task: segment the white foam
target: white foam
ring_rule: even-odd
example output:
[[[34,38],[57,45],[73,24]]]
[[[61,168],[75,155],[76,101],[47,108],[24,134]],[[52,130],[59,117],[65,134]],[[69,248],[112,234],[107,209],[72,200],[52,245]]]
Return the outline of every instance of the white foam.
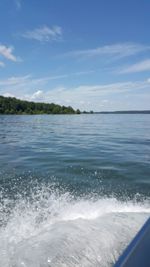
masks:
[[[121,202],[114,198],[100,198],[95,200],[91,196],[87,199],[82,198],[78,199],[72,198],[68,193],[64,194],[55,193],[48,190],[43,189],[32,195],[32,200],[27,198],[20,198],[15,204],[6,223],[6,219],[4,215],[4,208],[9,205],[9,200],[5,200],[0,214],[5,223],[0,227],[0,266],[7,267],[18,267],[22,266],[27,267],[44,267],[48,266],[55,267],[59,266],[66,267],[87,266],[85,267],[98,266],[111,266],[121,252],[149,216],[150,212],[149,204],[149,200],[146,200],[141,203],[134,201]]]

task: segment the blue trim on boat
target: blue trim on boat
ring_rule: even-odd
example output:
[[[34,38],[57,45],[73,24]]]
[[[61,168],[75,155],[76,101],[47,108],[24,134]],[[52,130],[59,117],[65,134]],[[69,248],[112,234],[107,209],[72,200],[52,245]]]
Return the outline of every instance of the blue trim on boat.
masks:
[[[119,258],[114,267],[150,267],[150,218],[149,218],[138,233],[137,234],[128,246],[123,253]]]

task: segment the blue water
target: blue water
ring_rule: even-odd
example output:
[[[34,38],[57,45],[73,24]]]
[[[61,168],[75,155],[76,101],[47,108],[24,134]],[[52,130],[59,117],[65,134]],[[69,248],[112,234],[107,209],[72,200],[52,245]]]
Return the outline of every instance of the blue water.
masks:
[[[70,115],[10,116],[0,116],[0,266],[7,267],[48,267],[103,266],[112,266],[122,251],[148,217],[150,213],[150,122],[150,115],[94,114],[90,115]]]

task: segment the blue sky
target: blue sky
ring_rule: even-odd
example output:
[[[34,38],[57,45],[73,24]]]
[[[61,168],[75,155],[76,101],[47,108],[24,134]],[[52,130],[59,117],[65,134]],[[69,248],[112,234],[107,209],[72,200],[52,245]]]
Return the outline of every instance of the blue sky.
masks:
[[[121,110],[150,109],[150,36],[149,32],[150,18],[150,1],[144,0],[73,0],[1,0],[0,3],[0,95],[9,96],[14,96],[21,99],[25,99],[33,101],[52,102],[85,110],[103,111],[108,110]]]

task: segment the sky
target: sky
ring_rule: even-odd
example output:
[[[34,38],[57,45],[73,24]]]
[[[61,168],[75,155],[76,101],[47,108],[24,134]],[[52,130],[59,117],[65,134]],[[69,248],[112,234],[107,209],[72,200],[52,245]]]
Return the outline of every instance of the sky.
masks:
[[[31,101],[40,102],[54,103],[62,105],[71,106],[76,109],[91,111],[138,110],[145,110],[150,109],[150,34],[149,30],[150,20],[150,1],[146,0],[53,0],[0,0],[0,95],[10,96]]]

